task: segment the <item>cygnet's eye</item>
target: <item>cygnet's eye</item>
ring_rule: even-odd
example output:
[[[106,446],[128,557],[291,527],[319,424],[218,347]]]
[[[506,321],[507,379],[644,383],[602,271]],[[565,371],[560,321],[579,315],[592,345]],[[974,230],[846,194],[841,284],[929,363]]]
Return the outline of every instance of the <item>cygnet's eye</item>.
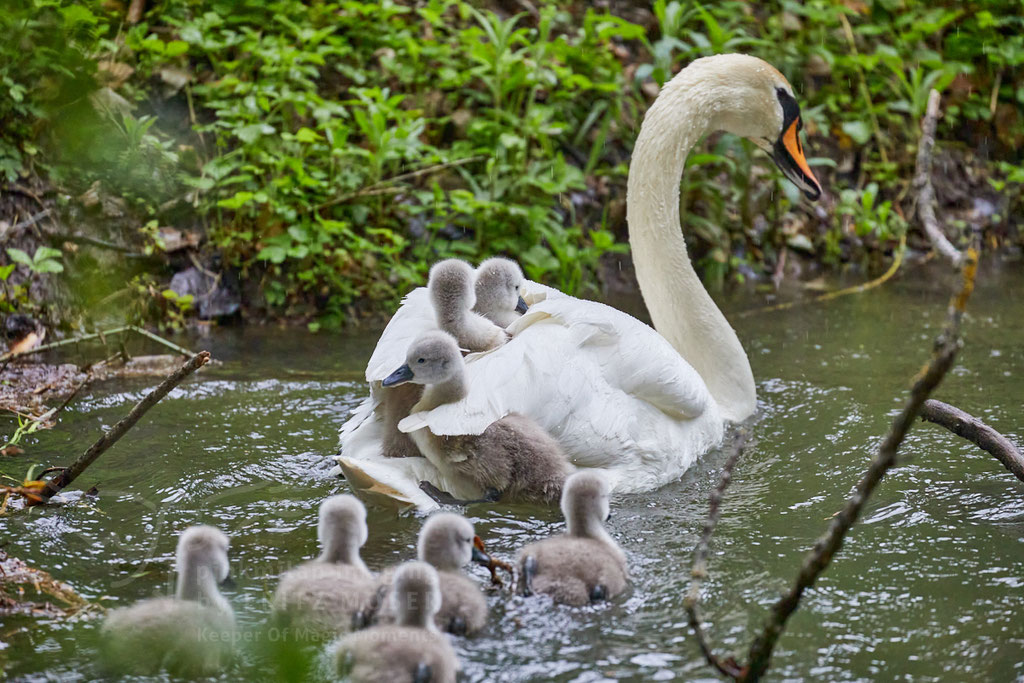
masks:
[[[425,359],[424,358],[420,358],[415,361],[419,364],[423,364],[425,361]]]

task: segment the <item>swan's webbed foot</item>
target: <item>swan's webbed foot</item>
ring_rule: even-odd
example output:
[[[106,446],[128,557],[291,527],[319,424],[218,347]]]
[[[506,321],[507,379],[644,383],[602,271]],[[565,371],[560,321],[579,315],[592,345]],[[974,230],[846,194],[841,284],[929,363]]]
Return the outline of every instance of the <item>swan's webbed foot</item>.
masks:
[[[463,617],[459,615],[452,617],[448,625],[447,631],[453,635],[462,636],[466,635],[468,628],[466,621]]]
[[[420,662],[414,671],[413,676],[413,683],[430,683],[433,677],[432,670],[430,666],[424,662]]]
[[[361,630],[370,626],[372,619],[372,612],[367,609],[361,609],[353,613],[351,627],[353,631]]]
[[[489,503],[498,502],[502,496],[502,492],[492,488],[485,489],[484,495],[481,498],[465,500],[456,498],[449,493],[441,490],[427,481],[420,481],[419,488],[440,505],[463,506],[479,503]]]
[[[534,577],[538,571],[538,563],[535,556],[531,555],[524,558],[522,569],[521,595],[525,597],[533,596],[533,591],[532,582]]]
[[[607,590],[604,585],[598,584],[591,589],[589,596],[590,602],[599,602],[607,599]]]

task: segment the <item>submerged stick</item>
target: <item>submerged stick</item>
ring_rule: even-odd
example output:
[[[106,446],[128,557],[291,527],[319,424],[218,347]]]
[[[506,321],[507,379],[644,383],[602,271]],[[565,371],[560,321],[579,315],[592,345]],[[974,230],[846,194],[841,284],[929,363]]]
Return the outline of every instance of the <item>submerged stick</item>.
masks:
[[[700,539],[694,553],[694,564],[691,572],[692,582],[684,603],[688,616],[688,621],[695,634],[700,648],[706,660],[722,674],[735,679],[742,675],[742,667],[733,658],[723,659],[714,653],[703,627],[703,619],[699,608],[702,583],[707,576],[707,560],[711,540],[720,517],[720,503],[726,489],[731,482],[732,471],[745,450],[747,435],[746,431],[741,431],[734,446],[734,451],[725,462],[719,483],[711,493],[708,514]]]
[[[935,423],[948,429],[955,434],[971,442],[992,455],[1020,480],[1024,482],[1024,456],[1014,443],[1000,433],[977,418],[953,406],[938,400],[930,399],[925,402],[920,415],[924,421]]]
[[[893,261],[888,269],[879,277],[863,283],[831,292],[827,292],[805,301],[789,301],[739,312],[736,316],[740,318],[767,312],[787,310],[799,305],[813,304],[832,300],[849,295],[862,293],[878,287],[892,278],[902,265],[906,243],[906,235],[902,234],[899,244],[895,252]]]
[[[792,587],[773,605],[768,622],[753,642],[748,653],[748,666],[736,680],[756,681],[767,671],[774,648],[786,625],[787,620],[797,608],[804,591],[812,586],[842,546],[846,535],[858,518],[864,504],[890,468],[895,465],[898,448],[932,391],[937,387],[951,367],[962,344],[960,338],[960,325],[967,301],[973,289],[977,267],[978,249],[973,243],[967,251],[964,265],[962,286],[949,305],[946,324],[935,342],[931,360],[915,377],[909,398],[895,419],[879,448],[875,458],[840,512],[833,518],[828,530],[817,542],[805,560]]]
[[[106,336],[120,334],[127,332],[135,332],[167,347],[183,356],[193,356],[193,352],[136,325],[127,325],[119,327],[61,340],[42,345],[29,350],[5,354],[0,357],[0,362],[6,362],[18,358],[36,354],[57,348],[95,339],[102,339]]]
[[[169,393],[172,389],[210,360],[210,353],[206,350],[195,355],[136,404],[130,412],[101,437],[69,467],[48,481],[41,498],[46,501],[72,483],[83,471],[133,427],[146,412]]]
[[[918,190],[918,213],[926,234],[935,250],[955,267],[960,265],[965,256],[947,239],[940,226],[935,213],[935,195],[931,180],[932,160],[937,120],[939,115],[940,95],[938,91],[933,89],[930,93],[926,113],[922,122],[922,132],[918,148],[913,185]]]

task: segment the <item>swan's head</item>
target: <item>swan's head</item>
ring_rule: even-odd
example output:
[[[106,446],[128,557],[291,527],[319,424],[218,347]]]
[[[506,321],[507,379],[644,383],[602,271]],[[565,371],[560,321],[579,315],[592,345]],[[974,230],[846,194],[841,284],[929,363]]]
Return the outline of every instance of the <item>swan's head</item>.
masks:
[[[441,383],[453,378],[464,363],[457,343],[453,337],[442,331],[431,331],[417,337],[407,352],[406,364],[400,367],[383,380],[382,385],[386,388],[408,382],[427,385]]]
[[[677,75],[681,86],[692,92],[698,89],[703,97],[702,105],[710,110],[708,114],[716,130],[724,130],[750,139],[770,155],[784,174],[812,200],[820,196],[822,188],[808,165],[799,136],[802,125],[800,110],[791,85],[779,71],[763,60],[749,55],[727,54],[697,59]]]
[[[398,625],[415,626],[434,629],[433,620],[434,616],[440,609],[442,601],[439,580],[436,570],[430,565],[420,561],[410,561],[401,565],[395,572],[389,597],[394,612],[397,616]]]
[[[435,309],[439,313],[449,313],[459,311],[467,311],[473,308],[476,302],[476,296],[474,291],[475,273],[471,266],[467,263],[458,259],[447,259],[437,263],[430,269],[427,287]]]
[[[527,305],[520,294],[524,279],[522,271],[516,262],[502,257],[493,257],[482,262],[477,269],[475,287],[476,301],[475,310],[486,316],[490,313],[515,311],[521,313],[526,313]]]
[[[197,576],[207,572],[218,584],[229,579],[229,564],[228,557],[229,539],[223,532],[212,526],[201,525],[190,527],[183,532],[178,540],[176,563],[179,576],[184,575]]]
[[[584,535],[590,529],[603,524],[610,516],[610,488],[606,479],[600,473],[584,470],[575,473],[566,479],[561,500],[561,509],[566,520],[569,534],[574,535]]]
[[[473,525],[463,516],[453,513],[438,513],[431,516],[420,531],[417,551],[419,560],[426,562],[439,570],[456,571],[472,561],[486,566],[490,561],[489,557],[480,550],[475,542]]]
[[[320,506],[317,532],[318,540],[327,560],[334,561],[349,557],[365,544],[368,536],[365,505],[352,495],[344,494],[330,497],[323,501]]]

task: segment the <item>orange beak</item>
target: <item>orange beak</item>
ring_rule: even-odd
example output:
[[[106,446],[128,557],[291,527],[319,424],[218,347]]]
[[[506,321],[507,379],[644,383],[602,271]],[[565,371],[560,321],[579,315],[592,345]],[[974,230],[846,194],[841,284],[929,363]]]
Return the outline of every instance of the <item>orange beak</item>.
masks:
[[[803,173],[817,185],[818,181],[808,165],[797,130],[799,121],[798,120],[793,122],[785,132],[783,136],[783,143],[786,149],[795,162],[802,173]]]
[[[775,143],[772,153],[773,159],[786,176],[804,192],[807,197],[813,200],[820,197],[822,190],[820,184],[810,168],[804,153],[799,136],[800,120],[798,116],[789,125]]]

